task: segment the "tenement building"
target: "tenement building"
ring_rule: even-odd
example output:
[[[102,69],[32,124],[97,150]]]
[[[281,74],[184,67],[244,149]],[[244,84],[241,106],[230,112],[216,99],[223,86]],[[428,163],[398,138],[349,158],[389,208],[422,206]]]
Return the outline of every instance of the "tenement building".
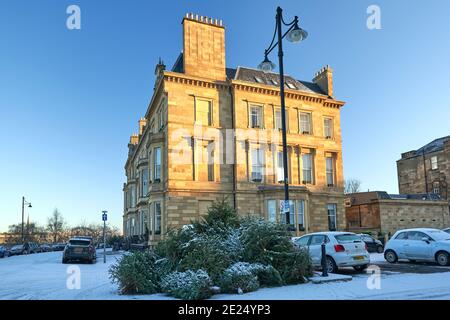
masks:
[[[127,180],[124,186],[124,234],[128,237],[145,235],[151,245],[157,243],[169,229],[180,227],[204,215],[213,201],[225,199],[243,216],[250,215],[284,223],[288,220],[280,210],[280,204],[283,197],[283,173],[279,76],[275,73],[267,73],[247,67],[227,68],[225,62],[225,29],[220,20],[189,14],[183,20],[183,49],[170,72],[160,60],[155,69],[156,79],[152,98],[145,114],[139,121],[139,133],[131,136],[125,169]],[[294,234],[323,230],[337,230],[345,228],[340,110],[344,103],[334,98],[332,69],[328,66],[321,69],[311,82],[297,80],[289,76],[285,78],[286,117],[288,154],[288,178],[291,203],[290,227]]]
[[[450,200],[450,188],[449,184],[450,174],[450,136],[446,136],[435,140],[417,150],[410,151],[402,154],[401,159],[397,161],[397,166],[399,189],[399,193],[432,193],[440,195],[441,199]]]

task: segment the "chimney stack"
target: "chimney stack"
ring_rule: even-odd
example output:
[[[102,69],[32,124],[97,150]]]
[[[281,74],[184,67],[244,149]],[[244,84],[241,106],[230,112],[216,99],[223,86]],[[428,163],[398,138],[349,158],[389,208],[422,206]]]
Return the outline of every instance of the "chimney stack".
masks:
[[[145,127],[147,124],[147,120],[144,118],[140,118],[139,123],[138,121],[139,125],[139,135],[142,135]]]
[[[330,97],[334,98],[333,85],[333,70],[329,67],[331,66],[327,65],[320,70],[320,71],[315,74],[315,76],[312,81],[319,86],[321,90],[325,92]]]
[[[226,80],[225,49],[225,29],[222,25],[222,20],[215,19],[210,17],[195,15],[189,12],[183,19],[183,69],[185,74],[215,80]]]

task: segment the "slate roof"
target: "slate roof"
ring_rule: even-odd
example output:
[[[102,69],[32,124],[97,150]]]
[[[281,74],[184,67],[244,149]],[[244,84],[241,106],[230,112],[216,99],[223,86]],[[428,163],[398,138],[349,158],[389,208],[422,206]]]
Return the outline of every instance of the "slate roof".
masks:
[[[270,85],[268,86],[279,87],[279,74],[270,72],[264,72],[260,70],[246,67],[239,66],[238,68],[226,68],[227,80],[237,80],[259,84]],[[285,88],[288,89],[301,91],[307,93],[312,93],[322,95],[326,95],[319,87],[319,86],[312,82],[303,81],[295,79],[289,75],[285,75]],[[181,52],[171,70],[173,72],[184,73],[183,66],[183,55]]]
[[[255,83],[263,84],[275,87],[279,87],[280,80],[279,79],[279,74],[270,72],[264,72],[260,70],[246,67],[238,67],[234,76],[234,80],[238,80]],[[315,83],[298,80],[288,75],[285,75],[285,79],[286,89],[297,90],[304,92],[325,95],[325,93]]]
[[[426,154],[431,153],[438,151],[440,151],[444,149],[444,143],[446,140],[450,140],[450,135],[448,136],[436,139],[426,145],[415,151],[416,155],[420,155],[424,153]]]
[[[370,203],[377,200],[412,200],[433,201],[437,201],[441,200],[440,195],[432,193],[410,194],[389,194],[384,191],[372,191],[368,192],[363,192],[348,194],[345,196],[351,198],[352,205],[358,205]]]

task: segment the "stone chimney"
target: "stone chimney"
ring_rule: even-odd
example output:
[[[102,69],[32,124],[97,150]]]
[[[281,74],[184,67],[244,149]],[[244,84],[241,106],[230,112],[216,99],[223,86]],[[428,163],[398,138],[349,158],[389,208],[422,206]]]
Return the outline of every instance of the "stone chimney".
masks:
[[[137,145],[139,141],[139,136],[137,134],[133,134],[130,136],[130,140],[129,145]]]
[[[322,91],[329,96],[334,98],[333,85],[333,71],[328,65],[324,67],[320,70],[320,71],[316,73],[314,79],[313,77],[313,82],[319,86]]]
[[[142,135],[145,127],[147,124],[147,120],[144,118],[140,118],[139,123],[138,121],[139,127],[139,135]]]
[[[184,73],[187,75],[195,76],[217,80],[226,80],[225,47],[225,29],[221,20],[215,19],[209,17],[196,15],[191,13],[186,15],[182,22],[183,26],[183,61]]]

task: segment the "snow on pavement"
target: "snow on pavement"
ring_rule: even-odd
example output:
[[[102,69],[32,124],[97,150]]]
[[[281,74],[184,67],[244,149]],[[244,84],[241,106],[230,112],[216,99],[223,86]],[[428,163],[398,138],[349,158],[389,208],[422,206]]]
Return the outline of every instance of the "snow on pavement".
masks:
[[[108,276],[108,268],[121,255],[107,255],[107,263],[103,264],[103,257],[99,254],[96,264],[76,264],[81,270],[81,289],[68,289],[66,282],[70,276],[67,271],[71,264],[61,264],[62,252],[50,252],[23,256],[16,256],[0,259],[0,299],[46,299],[79,300],[142,299],[149,300],[172,299],[164,294],[126,296],[118,294],[117,285],[112,284]],[[369,274],[363,274],[354,276],[352,281],[317,284],[312,283],[274,288],[264,288],[257,291],[241,295],[230,295],[222,294],[213,296],[212,299],[228,299],[232,300],[249,299],[273,300],[282,299],[450,299],[450,272],[428,274],[381,274],[381,288],[370,290],[367,285]],[[382,258],[373,256],[374,261]]]

